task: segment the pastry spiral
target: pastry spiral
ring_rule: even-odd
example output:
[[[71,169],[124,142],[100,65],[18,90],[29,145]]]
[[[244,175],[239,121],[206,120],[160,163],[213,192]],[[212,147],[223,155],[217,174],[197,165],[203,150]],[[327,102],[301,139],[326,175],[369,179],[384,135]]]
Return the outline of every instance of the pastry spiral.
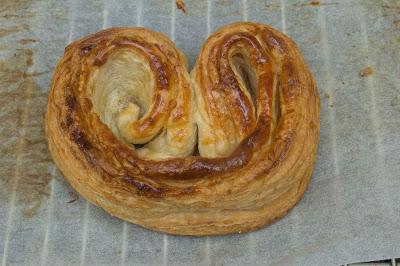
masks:
[[[296,44],[288,37],[267,25],[252,23],[235,23],[223,27],[209,37],[202,48],[193,70],[189,76],[185,57],[165,35],[142,28],[115,28],[99,32],[76,41],[68,46],[54,73],[47,104],[46,129],[50,151],[56,164],[66,178],[77,191],[92,203],[103,208],[112,215],[153,230],[180,235],[203,235],[224,234],[254,230],[272,222],[286,214],[301,198],[309,182],[316,154],[319,132],[319,95],[313,78]]]

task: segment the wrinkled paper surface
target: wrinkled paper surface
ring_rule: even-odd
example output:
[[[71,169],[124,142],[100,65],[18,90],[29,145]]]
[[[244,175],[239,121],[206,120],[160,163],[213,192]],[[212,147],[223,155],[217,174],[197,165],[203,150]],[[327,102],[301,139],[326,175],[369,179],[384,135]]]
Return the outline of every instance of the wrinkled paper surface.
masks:
[[[357,0],[307,1],[287,0],[259,1],[251,0],[185,1],[186,13],[176,8],[175,1],[124,0],[120,1],[81,1],[75,0],[23,1],[1,0],[0,6],[0,265],[222,265],[335,265],[353,262],[375,260],[400,256],[400,106],[400,1]],[[170,236],[146,230],[113,217],[78,196],[55,168],[48,153],[44,130],[44,111],[52,72],[66,45],[73,40],[108,27],[121,26],[143,26],[168,34],[187,55],[190,66],[194,64],[198,51],[210,32],[227,23],[243,20],[254,21],[269,24],[283,31],[295,40],[300,47],[316,78],[321,97],[321,135],[317,161],[310,186],[301,202],[285,217],[274,224],[255,232],[233,236],[199,238]]]

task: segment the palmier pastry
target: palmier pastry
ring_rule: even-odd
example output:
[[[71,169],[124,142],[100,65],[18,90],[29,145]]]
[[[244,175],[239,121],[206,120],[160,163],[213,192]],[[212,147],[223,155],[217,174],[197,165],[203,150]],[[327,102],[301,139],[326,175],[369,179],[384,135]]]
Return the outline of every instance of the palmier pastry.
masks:
[[[296,44],[288,37],[269,26],[253,23],[235,23],[223,27],[209,37],[201,50],[193,70],[189,76],[186,58],[165,35],[143,28],[116,28],[105,30],[78,40],[68,46],[54,73],[48,100],[46,119],[46,129],[49,147],[55,163],[72,186],[90,202],[103,208],[112,215],[153,230],[180,235],[216,235],[254,230],[272,222],[286,214],[301,198],[308,185],[316,155],[319,132],[319,97],[315,82]]]

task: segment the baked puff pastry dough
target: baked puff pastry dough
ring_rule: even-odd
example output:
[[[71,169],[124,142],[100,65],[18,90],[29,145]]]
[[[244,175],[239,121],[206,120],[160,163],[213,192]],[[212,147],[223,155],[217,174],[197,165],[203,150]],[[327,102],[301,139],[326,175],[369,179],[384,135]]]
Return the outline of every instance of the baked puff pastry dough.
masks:
[[[180,235],[216,235],[254,230],[272,222],[286,214],[301,198],[309,182],[316,155],[319,132],[319,97],[315,82],[296,44],[288,37],[267,25],[252,23],[235,23],[223,27],[209,37],[203,47],[193,70],[189,76],[185,57],[165,35],[142,28],[115,28],[99,32],[76,41],[68,46],[54,73],[48,100],[46,119],[46,130],[50,150],[56,164],[66,178],[77,191],[92,203],[103,208],[112,215],[153,230]]]

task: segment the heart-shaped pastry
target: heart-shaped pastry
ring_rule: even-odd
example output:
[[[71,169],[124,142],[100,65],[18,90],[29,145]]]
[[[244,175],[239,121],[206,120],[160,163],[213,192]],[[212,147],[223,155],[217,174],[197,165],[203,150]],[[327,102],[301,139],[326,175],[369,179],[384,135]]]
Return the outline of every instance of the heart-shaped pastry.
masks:
[[[193,70],[189,76],[185,55],[163,34],[142,28],[115,28],[99,32],[74,42],[68,46],[54,73],[48,100],[46,119],[46,130],[50,151],[57,166],[75,189],[88,200],[113,215],[150,229],[173,234],[188,235],[203,235],[224,234],[254,230],[272,222],[286,214],[301,198],[308,185],[316,155],[319,132],[319,97],[315,82],[296,44],[288,37],[267,25],[252,23],[235,23],[223,27],[209,37],[203,47]]]

